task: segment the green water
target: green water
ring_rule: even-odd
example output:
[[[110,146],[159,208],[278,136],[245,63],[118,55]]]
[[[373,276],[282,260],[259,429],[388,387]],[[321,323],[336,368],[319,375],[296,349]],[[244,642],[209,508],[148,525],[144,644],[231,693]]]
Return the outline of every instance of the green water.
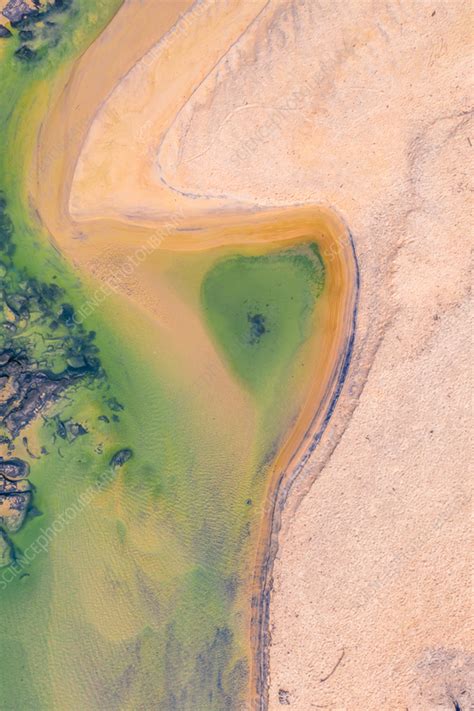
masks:
[[[305,251],[295,247],[273,255],[249,257],[240,255],[220,261],[205,278],[202,288],[202,302],[208,322],[219,345],[225,353],[235,373],[258,395],[272,390],[290,367],[297,349],[308,337],[315,300],[321,292],[324,282],[324,269],[320,255],[311,251],[308,245]]]

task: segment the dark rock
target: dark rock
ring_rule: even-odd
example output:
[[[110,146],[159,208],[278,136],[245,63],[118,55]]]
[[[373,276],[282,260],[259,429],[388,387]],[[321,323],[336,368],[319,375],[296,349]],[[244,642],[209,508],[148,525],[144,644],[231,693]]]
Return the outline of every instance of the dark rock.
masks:
[[[116,452],[112,457],[109,464],[113,468],[122,466],[124,464],[133,456],[133,450],[125,448]]]
[[[103,422],[108,423],[110,422],[109,418],[105,415],[100,415],[102,416],[98,416],[98,420]]]
[[[30,422],[50,403],[56,400],[62,392],[74,382],[73,378],[67,373],[57,375],[44,371],[39,370],[35,361],[29,359],[20,351],[15,354],[4,351],[2,361],[8,360],[2,366],[0,360],[0,377],[8,377],[13,387],[13,395],[0,404],[0,419],[12,437],[16,438],[23,428]]]
[[[52,380],[44,373],[39,372],[34,374],[28,373],[18,379],[15,404],[8,403],[7,412],[4,417],[4,423],[14,439],[27,424],[31,421],[51,402],[57,399],[69,384],[66,379]],[[4,407],[0,405],[0,418],[3,413]]]
[[[89,356],[86,359],[86,365],[89,371],[92,372],[96,372],[99,370],[100,366],[100,361],[97,357],[93,357]]]
[[[2,12],[5,17],[12,22],[18,22],[32,12],[32,8],[23,0],[9,0]]]
[[[28,41],[33,40],[34,36],[34,33],[30,30],[20,30],[19,33],[19,37],[21,41]]]
[[[7,38],[12,36],[12,34],[10,30],[6,27],[4,25],[0,24],[0,38]]]
[[[27,299],[23,296],[19,294],[10,295],[6,300],[7,305],[14,313],[18,318],[24,315],[28,315],[27,303],[28,303]]]
[[[11,481],[1,476],[0,477],[0,494],[8,494],[12,493],[16,494],[22,492],[28,492],[32,491],[32,487],[28,479],[22,479],[18,481]]]
[[[17,532],[21,527],[26,516],[31,499],[31,492],[25,492],[0,494],[0,525],[9,532]]]
[[[29,474],[29,464],[26,462],[16,458],[14,458],[7,460],[0,458],[0,475],[7,479],[15,481],[17,480],[26,478]]]

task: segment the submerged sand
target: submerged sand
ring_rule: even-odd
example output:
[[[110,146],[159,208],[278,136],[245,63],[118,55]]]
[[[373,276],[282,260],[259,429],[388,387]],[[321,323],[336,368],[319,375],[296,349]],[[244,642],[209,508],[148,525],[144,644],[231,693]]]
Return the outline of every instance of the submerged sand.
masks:
[[[467,318],[469,209],[467,176],[463,169],[471,149],[467,50],[470,40],[468,3],[456,2],[438,7],[425,3],[311,2],[304,3],[228,3],[221,16],[215,3],[197,17],[137,71],[142,78],[172,65],[173,47],[187,42],[203,79],[184,102],[170,101],[163,113],[144,114],[148,85],[126,77],[138,93],[134,140],[128,141],[121,110],[109,113],[106,107],[89,133],[90,117],[80,115],[60,132],[54,121],[45,128],[69,145],[64,166],[39,165],[40,170],[64,170],[61,204],[93,234],[95,219],[104,217],[148,229],[155,219],[188,210],[319,203],[335,207],[352,231],[361,266],[362,282],[356,349],[346,387],[326,435],[296,481],[282,519],[272,601],[269,708],[387,709],[469,708],[469,670],[472,666],[469,632],[470,584],[467,567],[470,533],[468,524],[469,414],[466,392],[470,377]],[[148,3],[129,2],[124,6],[130,21],[140,22],[146,39],[127,43],[126,58],[92,80],[88,108],[111,91],[117,80],[157,40],[144,12],[157,12]],[[64,216],[41,214],[53,234],[66,235],[61,248],[70,255],[82,231]],[[170,28],[176,19],[179,4],[160,3]],[[216,57],[200,50],[223,29]],[[79,63],[67,91],[77,91],[84,80]],[[188,92],[190,84],[180,77],[173,90]],[[235,25],[219,24],[227,12],[234,12]],[[92,49],[100,58],[100,41]],[[92,183],[87,172],[101,176]]]

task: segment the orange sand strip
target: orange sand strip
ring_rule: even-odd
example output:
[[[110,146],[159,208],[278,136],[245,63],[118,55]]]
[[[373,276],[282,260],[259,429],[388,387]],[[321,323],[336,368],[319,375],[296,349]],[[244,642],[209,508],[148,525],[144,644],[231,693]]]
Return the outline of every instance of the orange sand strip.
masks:
[[[162,139],[175,116],[190,97],[195,87],[210,73],[229,46],[248,27],[265,3],[219,5],[191,19],[194,30],[205,24],[210,41],[204,53],[192,30],[172,34],[169,41],[155,48],[109,94],[115,85],[159,36],[163,36],[189,3],[126,3],[103,34],[77,63],[71,75],[55,88],[56,101],[44,125],[40,139],[35,183],[30,187],[41,217],[63,253],[75,264],[90,274],[108,273],[140,247],[149,244],[158,244],[152,258],[140,262],[130,278],[120,282],[117,289],[150,314],[160,327],[160,315],[152,304],[166,298],[163,283],[149,278],[150,264],[155,265],[159,277],[161,253],[213,250],[219,247],[263,253],[311,240],[317,241],[327,267],[327,285],[321,300],[321,338],[312,339],[309,357],[316,365],[306,401],[273,466],[267,490],[268,507],[263,517],[256,562],[255,595],[260,594],[273,516],[272,502],[275,489],[290,478],[293,470],[324,421],[335,390],[341,365],[340,357],[352,328],[356,273],[351,244],[345,226],[329,209],[309,207],[241,212],[222,200],[193,199],[177,194],[160,181],[153,160],[154,148]],[[201,332],[203,354],[210,355],[209,337],[198,329],[193,332],[198,340]],[[257,625],[258,613],[253,619],[252,639],[254,647],[259,645]],[[253,668],[254,692],[262,672],[257,665]],[[132,27],[134,41],[127,41]],[[135,287],[145,282],[146,289]]]

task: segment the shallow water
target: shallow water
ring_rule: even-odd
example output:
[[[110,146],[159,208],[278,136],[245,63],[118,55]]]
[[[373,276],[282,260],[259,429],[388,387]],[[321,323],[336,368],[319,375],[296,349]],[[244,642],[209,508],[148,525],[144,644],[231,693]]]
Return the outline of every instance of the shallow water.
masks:
[[[61,388],[13,438],[11,447],[2,444],[2,457],[19,456],[30,463],[31,503],[20,530],[10,531],[0,576],[0,597],[4,619],[11,620],[1,637],[0,706],[11,709],[242,709],[255,704],[261,583],[278,483],[290,475],[324,421],[339,383],[353,325],[355,266],[346,230],[331,213],[316,209],[286,210],[196,218],[177,229],[104,296],[97,295],[101,282],[151,237],[157,227],[103,222],[81,225],[81,241],[72,243],[60,191],[72,166],[49,132],[57,102],[68,125],[75,102],[63,97],[74,61],[112,17],[118,3],[96,5],[83,1],[70,10],[58,44],[43,37],[34,61],[14,56],[17,39],[0,49],[2,98],[0,124],[8,139],[0,163],[0,185],[5,205],[2,290],[4,301],[26,297],[23,315],[3,311],[2,348],[24,358],[23,371],[61,379]],[[51,180],[38,186],[50,167]]]

